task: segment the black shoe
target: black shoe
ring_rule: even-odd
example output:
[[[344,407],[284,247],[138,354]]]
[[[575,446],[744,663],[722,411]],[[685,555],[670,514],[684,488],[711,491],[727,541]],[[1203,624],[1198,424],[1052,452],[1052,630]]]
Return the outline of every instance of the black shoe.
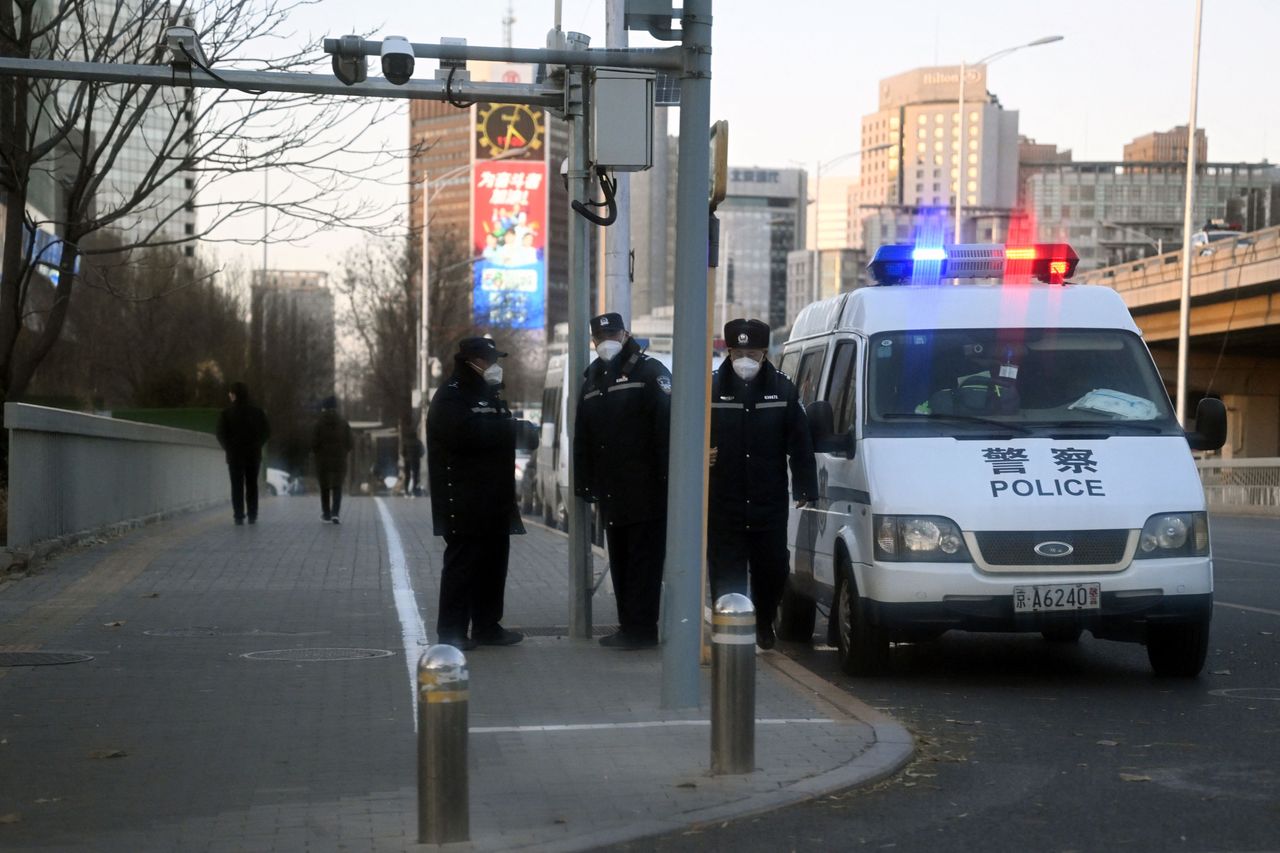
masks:
[[[636,650],[656,647],[658,643],[656,637],[639,637],[623,631],[619,631],[613,634],[603,637],[599,641],[602,646],[624,650]]]
[[[256,516],[250,516],[248,519],[248,524],[253,525],[255,525],[257,520]]]
[[[322,522],[327,523],[331,522],[332,518],[331,514],[326,513],[322,515]]]
[[[757,644],[761,649],[768,650],[773,649],[776,644],[776,635],[772,624],[757,625]]]
[[[336,525],[340,524],[339,516],[335,515],[331,518],[332,523]]]
[[[452,638],[442,637],[438,640],[439,644],[449,645],[460,650],[467,651],[475,649],[478,644],[476,640],[467,637],[459,638]]]
[[[477,634],[474,640],[481,645],[506,646],[518,644],[524,639],[524,635],[520,632],[514,631],[499,627],[496,631],[491,633]]]
[[[238,526],[242,526],[244,523],[244,519],[242,518],[235,518],[234,520],[234,524]]]

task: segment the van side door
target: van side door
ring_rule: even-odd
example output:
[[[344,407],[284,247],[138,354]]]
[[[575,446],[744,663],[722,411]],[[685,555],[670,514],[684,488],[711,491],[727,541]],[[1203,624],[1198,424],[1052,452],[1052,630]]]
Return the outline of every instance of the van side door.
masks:
[[[816,597],[824,601],[834,585],[835,552],[840,531],[845,526],[857,527],[854,520],[862,501],[859,496],[865,493],[865,484],[859,485],[858,462],[848,458],[845,453],[816,453],[819,494],[814,519],[814,552],[812,560],[814,581],[819,590],[827,593]],[[856,434],[860,342],[854,339],[843,339],[836,342],[831,358],[831,370],[821,398],[830,403],[834,417],[834,431],[838,434]]]
[[[811,596],[813,588],[813,563],[815,539],[818,531],[817,518],[820,514],[810,509],[793,509],[789,513],[788,538],[792,545],[793,581],[802,594]],[[792,379],[798,390],[800,402],[805,406],[813,402],[817,397],[823,374],[827,345],[825,340],[819,343],[809,345],[804,348]]]

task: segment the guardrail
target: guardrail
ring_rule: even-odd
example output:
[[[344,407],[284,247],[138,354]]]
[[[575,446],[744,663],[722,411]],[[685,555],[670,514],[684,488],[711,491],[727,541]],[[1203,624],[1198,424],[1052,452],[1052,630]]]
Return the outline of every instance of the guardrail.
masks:
[[[4,416],[9,435],[8,547],[21,548],[44,541],[87,534],[124,522],[144,521],[229,500],[229,484],[224,455],[215,438],[207,434],[25,404],[5,403]]]
[[[1230,460],[1198,460],[1196,464],[1199,470],[1209,510],[1223,513],[1280,516],[1280,458],[1254,458]]]

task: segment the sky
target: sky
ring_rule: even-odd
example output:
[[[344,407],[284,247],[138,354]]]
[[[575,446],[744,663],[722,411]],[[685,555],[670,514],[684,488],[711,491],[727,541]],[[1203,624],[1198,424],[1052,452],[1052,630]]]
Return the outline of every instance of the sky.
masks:
[[[730,163],[737,166],[807,167],[858,149],[861,116],[876,109],[878,80],[916,67],[971,62],[1006,47],[1053,35],[1065,36],[1062,42],[1018,51],[989,66],[988,87],[1006,108],[1019,111],[1021,134],[1073,150],[1075,159],[1119,160],[1124,143],[1140,135],[1186,123],[1189,117],[1195,0],[786,0],[717,0],[713,12],[712,120],[726,119],[730,126]],[[1207,131],[1210,161],[1280,161],[1280,106],[1273,67],[1276,32],[1280,31],[1280,0],[1204,0],[1197,124]],[[323,0],[298,10],[281,42],[298,43],[364,29],[430,43],[446,36],[466,38],[471,45],[501,45],[508,0],[362,0]],[[272,268],[334,268],[364,237],[349,229],[338,229],[300,244],[271,246],[268,261]],[[542,47],[554,21],[555,0],[512,0],[514,47]],[[594,46],[604,46],[604,0],[563,0],[563,29],[589,34]],[[367,131],[370,141],[400,147],[407,145],[408,121],[406,108]],[[395,206],[408,198],[404,183],[367,184],[367,197]],[[252,218],[227,228],[222,235],[254,240],[262,231],[261,219]],[[219,256],[261,265],[262,248],[219,249]],[[856,157],[823,174],[856,174]],[[431,77],[435,62],[421,59],[415,76]],[[654,44],[645,34],[633,33],[633,46]]]

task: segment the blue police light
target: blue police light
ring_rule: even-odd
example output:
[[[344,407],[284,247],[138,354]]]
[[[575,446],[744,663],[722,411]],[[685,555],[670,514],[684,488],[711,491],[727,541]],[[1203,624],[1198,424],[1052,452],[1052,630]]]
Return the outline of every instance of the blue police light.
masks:
[[[876,283],[884,285],[911,282],[917,261],[940,265],[939,272],[929,277],[932,282],[941,279],[1033,279],[1048,283],[1062,283],[1074,273],[1079,259],[1074,250],[1066,243],[1011,246],[999,244],[961,244],[939,247],[919,247],[909,244],[893,244],[881,246],[867,267]]]

